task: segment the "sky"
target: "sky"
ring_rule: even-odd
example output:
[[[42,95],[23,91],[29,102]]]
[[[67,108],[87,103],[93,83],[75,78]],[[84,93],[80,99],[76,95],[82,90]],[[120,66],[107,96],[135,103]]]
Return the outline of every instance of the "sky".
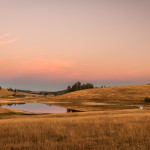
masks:
[[[112,86],[142,84],[150,83],[150,28],[150,0],[0,0],[0,85],[3,87],[9,87],[21,89],[36,90],[47,90],[52,91],[65,89],[69,85],[77,81],[94,83],[95,86],[102,86],[100,85]]]

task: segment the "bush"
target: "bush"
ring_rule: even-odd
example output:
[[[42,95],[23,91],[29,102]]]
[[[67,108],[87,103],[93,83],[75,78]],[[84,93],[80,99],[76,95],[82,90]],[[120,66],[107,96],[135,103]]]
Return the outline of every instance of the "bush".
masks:
[[[24,98],[26,96],[22,94],[23,95],[17,95],[15,92],[12,96],[20,98]]]
[[[58,92],[57,96],[65,94],[62,92]]]
[[[15,91],[11,88],[8,88],[8,91]]]
[[[146,102],[150,102],[150,98],[148,97],[147,97],[143,100]]]

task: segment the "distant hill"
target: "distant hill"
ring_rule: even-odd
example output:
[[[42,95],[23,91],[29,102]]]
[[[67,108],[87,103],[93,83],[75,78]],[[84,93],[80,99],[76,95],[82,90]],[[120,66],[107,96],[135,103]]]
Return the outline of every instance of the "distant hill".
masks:
[[[60,100],[67,101],[65,100],[76,101],[86,101],[91,100],[95,102],[114,103],[119,103],[130,104],[135,103],[133,104],[139,103],[137,104],[141,103],[141,105],[144,101],[145,96],[146,97],[150,97],[150,85],[136,85],[132,86],[126,86],[112,87],[98,88],[82,90],[69,93],[68,93],[55,97],[55,99]]]
[[[14,94],[14,92],[13,91],[9,91],[6,89],[2,89],[4,88],[0,89],[0,95],[1,99],[3,97],[9,96]]]
[[[54,91],[55,92],[47,91],[35,91],[27,90],[23,90],[17,89],[18,93],[19,92],[25,93],[32,94],[45,95],[45,93],[50,94],[52,94],[56,96],[57,95],[59,94],[57,93],[65,93],[66,91],[67,90]]]
[[[60,96],[51,97],[51,100],[66,101],[81,101],[79,102],[90,101],[104,103],[109,103],[114,104],[112,103],[127,104],[143,104],[144,102],[144,98],[146,97],[150,97],[150,85],[134,85],[132,86],[125,86],[111,87],[97,88],[81,90],[60,95],[57,93],[65,93],[66,91],[67,90],[55,91],[57,92],[39,91],[21,90],[17,90],[18,92],[18,94],[28,95],[29,96],[33,94],[37,94],[37,96],[46,94],[45,93],[45,92],[50,93],[55,95],[59,95]],[[10,96],[14,94],[14,91],[8,91],[8,89],[1,89],[0,91],[0,95],[1,99],[3,97]],[[29,94],[24,94],[27,93]],[[22,93],[19,93],[20,92]]]
[[[31,93],[33,91],[28,90],[24,90],[16,89],[18,92],[27,93]]]
[[[31,94],[33,93],[27,93],[30,92],[26,90],[24,91],[25,90],[20,90],[18,91],[11,88],[6,89],[2,88],[0,90],[0,98],[9,98],[16,97],[20,98],[29,97],[27,98],[32,97],[39,97],[39,95]]]

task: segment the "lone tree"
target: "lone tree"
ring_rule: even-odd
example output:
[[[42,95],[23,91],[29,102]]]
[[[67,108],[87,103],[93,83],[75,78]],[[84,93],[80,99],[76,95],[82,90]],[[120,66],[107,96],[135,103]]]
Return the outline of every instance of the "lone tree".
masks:
[[[67,91],[71,91],[71,86],[68,86],[67,89]]]
[[[44,94],[45,98],[48,94],[48,92],[45,92]]]

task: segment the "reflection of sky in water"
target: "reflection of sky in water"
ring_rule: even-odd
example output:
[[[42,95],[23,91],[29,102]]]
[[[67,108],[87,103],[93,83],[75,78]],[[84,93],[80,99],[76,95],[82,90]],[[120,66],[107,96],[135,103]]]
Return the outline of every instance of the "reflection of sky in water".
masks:
[[[52,105],[50,106],[46,104],[36,103],[27,103],[23,104],[16,104],[1,106],[1,108],[9,108],[16,109],[29,112],[36,113],[66,113],[67,111],[67,109],[62,107]]]

